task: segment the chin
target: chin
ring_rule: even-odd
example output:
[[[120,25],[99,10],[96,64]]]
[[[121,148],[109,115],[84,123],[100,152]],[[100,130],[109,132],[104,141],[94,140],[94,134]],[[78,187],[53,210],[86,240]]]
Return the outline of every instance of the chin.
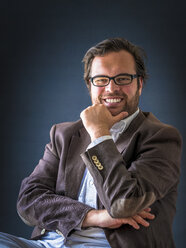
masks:
[[[125,110],[118,111],[113,109],[109,109],[109,110],[113,117],[114,116],[115,116],[119,114]]]

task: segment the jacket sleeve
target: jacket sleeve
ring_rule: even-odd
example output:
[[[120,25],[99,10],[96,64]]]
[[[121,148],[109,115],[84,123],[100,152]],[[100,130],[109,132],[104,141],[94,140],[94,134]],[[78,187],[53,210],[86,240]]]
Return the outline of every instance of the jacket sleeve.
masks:
[[[51,142],[46,146],[43,158],[39,162],[35,169],[30,176],[24,179],[21,186],[19,196],[18,195],[17,208],[18,214],[25,223],[32,226],[37,226],[43,229],[50,230],[59,230],[66,238],[70,231],[77,227],[81,222],[88,211],[92,209],[91,207],[81,203],[62,194],[57,194],[55,189],[57,176],[58,172],[59,162],[59,153],[62,153],[57,148],[59,144],[56,147],[56,142],[60,142],[55,139],[55,131],[56,127],[54,125],[51,130]]]
[[[169,126],[165,126],[147,138],[141,137],[131,138],[131,139],[125,152],[121,155],[113,141],[109,140],[105,141],[90,149],[81,155],[87,167],[94,179],[94,182],[98,192],[99,197],[104,206],[112,217],[117,218],[121,218],[133,216],[145,208],[150,206],[156,201],[168,195],[171,191],[175,192],[179,181],[179,176],[180,170],[179,166],[180,162],[181,144],[181,139],[179,133],[175,128]],[[129,160],[128,158],[128,153],[132,154]]]

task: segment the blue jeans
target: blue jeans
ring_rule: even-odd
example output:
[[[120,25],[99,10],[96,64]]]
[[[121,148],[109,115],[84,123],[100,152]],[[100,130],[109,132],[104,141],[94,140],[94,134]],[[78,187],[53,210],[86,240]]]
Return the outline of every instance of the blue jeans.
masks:
[[[64,238],[54,232],[50,232],[44,237],[40,240],[32,240],[26,239],[19,237],[14,236],[9,234],[3,233],[0,232],[0,248],[84,248],[82,247],[91,248],[99,248],[103,247],[106,248],[110,248],[110,246],[107,241],[101,238],[101,240],[97,240],[93,238],[89,238],[84,237],[82,241],[82,237],[81,236],[81,241],[79,240],[79,236],[73,235],[71,236],[71,240],[69,239],[65,245],[64,242]],[[87,238],[90,241],[88,242],[87,243]],[[89,232],[89,230],[86,231]]]
[[[0,248],[43,248],[46,246],[43,246],[40,242],[32,240],[30,240],[18,237],[8,234],[0,232]]]

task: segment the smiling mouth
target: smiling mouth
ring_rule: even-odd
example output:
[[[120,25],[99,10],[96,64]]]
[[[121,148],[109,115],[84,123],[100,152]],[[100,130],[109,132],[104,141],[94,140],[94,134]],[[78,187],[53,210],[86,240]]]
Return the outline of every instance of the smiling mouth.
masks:
[[[119,103],[124,99],[120,98],[107,98],[103,99],[105,101],[103,102],[110,103]]]

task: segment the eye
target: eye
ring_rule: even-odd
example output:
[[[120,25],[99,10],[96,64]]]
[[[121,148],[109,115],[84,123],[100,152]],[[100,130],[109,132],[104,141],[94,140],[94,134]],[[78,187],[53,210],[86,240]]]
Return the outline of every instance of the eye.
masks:
[[[131,77],[127,75],[123,75],[119,76],[115,79],[118,84],[127,84],[131,82]]]
[[[96,85],[103,85],[107,84],[108,80],[108,78],[102,77],[96,77],[95,79],[94,77],[93,83]]]

